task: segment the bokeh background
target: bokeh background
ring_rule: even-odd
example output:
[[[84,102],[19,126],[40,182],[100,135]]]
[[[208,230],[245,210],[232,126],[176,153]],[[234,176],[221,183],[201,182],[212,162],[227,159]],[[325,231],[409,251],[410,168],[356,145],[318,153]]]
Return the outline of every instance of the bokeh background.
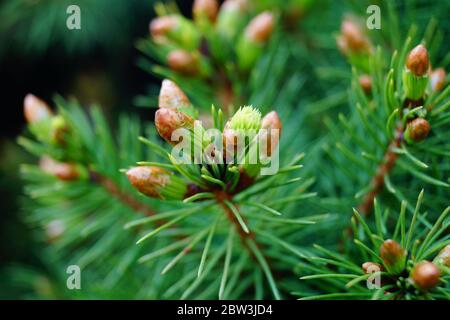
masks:
[[[50,102],[54,94],[59,94],[65,97],[75,96],[84,106],[99,104],[105,109],[107,115],[112,116],[120,111],[137,113],[144,119],[150,119],[152,115],[148,108],[140,108],[136,106],[136,97],[159,85],[160,80],[153,78],[136,66],[136,60],[139,54],[134,45],[137,39],[148,36],[148,23],[154,15],[154,0],[1,0],[0,5],[0,73],[2,81],[1,89],[0,148],[0,274],[8,267],[16,265],[28,265],[39,270],[39,256],[41,252],[38,244],[31,237],[31,232],[23,222],[26,213],[23,209],[24,198],[18,172],[20,164],[34,161],[31,157],[16,144],[15,139],[24,130],[25,121],[23,114],[23,98],[28,93],[32,93]],[[77,4],[81,10],[81,30],[68,30],[66,26],[67,7],[72,4]],[[192,1],[176,1],[182,13],[189,17]],[[21,293],[9,290],[0,290],[0,298],[14,298]]]

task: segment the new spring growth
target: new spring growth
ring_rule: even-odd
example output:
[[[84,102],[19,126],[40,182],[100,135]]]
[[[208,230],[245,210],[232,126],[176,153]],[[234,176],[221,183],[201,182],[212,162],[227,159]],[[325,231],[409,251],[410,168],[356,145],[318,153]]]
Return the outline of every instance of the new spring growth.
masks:
[[[238,42],[236,50],[237,52],[239,67],[244,70],[249,70],[256,62],[261,55],[265,45],[269,40],[273,32],[274,26],[274,17],[273,13],[266,11],[252,19],[245,29]]]
[[[445,80],[446,76],[445,70],[442,68],[437,68],[430,73],[430,78],[429,85],[432,92],[438,92],[442,90],[445,84]]]
[[[36,123],[41,121],[50,119],[53,115],[53,113],[47,104],[43,101],[35,96],[31,94],[27,94],[24,99],[24,115],[28,123]]]
[[[172,135],[175,130],[183,128],[189,130],[193,129],[194,125],[194,119],[182,112],[171,109],[165,108],[160,108],[155,114],[155,125],[159,134],[163,138],[169,143],[173,145],[177,144],[179,142],[172,139]]]
[[[219,5],[217,0],[195,0],[193,6],[193,14],[195,21],[201,24],[206,19],[210,21],[208,22],[214,23],[218,15]]]
[[[189,107],[191,104],[188,98],[185,94],[172,80],[164,79],[162,83],[158,100],[158,104],[159,108],[166,108],[175,110]]]
[[[82,168],[73,163],[66,163],[57,161],[47,156],[42,156],[39,163],[41,170],[61,180],[66,181],[71,181],[75,180],[80,179]]]
[[[409,143],[417,143],[422,141],[427,137],[429,133],[431,128],[429,122],[425,119],[419,117],[407,123],[406,129],[404,135],[405,140]]]
[[[403,86],[404,84],[406,98],[416,101],[424,97],[425,91],[427,87],[428,83],[428,74],[430,66],[429,58],[427,49],[423,45],[419,44],[414,48],[410,51],[406,59],[405,67],[403,71]]]
[[[153,41],[159,44],[166,45],[170,45],[187,50],[193,50],[199,47],[201,36],[195,25],[189,20],[179,15],[168,15],[166,16],[158,17],[151,21],[149,28]]]
[[[178,200],[183,199],[187,191],[187,185],[183,180],[170,172],[158,167],[146,166],[140,166],[129,169],[126,174],[131,184],[141,193],[147,196],[160,199],[173,200]]]
[[[59,115],[54,115],[49,106],[42,100],[31,94],[28,94],[24,99],[24,115],[30,127],[30,129],[37,138],[39,140],[46,143],[55,145],[64,143],[64,135],[66,132],[66,123],[63,117]]]
[[[427,291],[435,287],[439,283],[440,279],[440,274],[441,274],[439,269],[436,265],[431,262],[424,261],[415,265],[411,272],[411,278],[413,282],[417,288],[423,291]]]
[[[396,274],[400,274],[404,270],[405,266],[407,253],[405,249],[401,247],[401,245],[394,240],[388,239],[383,242],[380,248],[380,255],[387,270],[391,273]]]
[[[184,75],[191,76],[195,75],[199,73],[199,57],[195,55],[195,53],[184,50],[177,49],[177,50],[172,51],[168,54],[167,59],[167,63],[170,68],[175,71],[179,73]]]
[[[372,45],[363,28],[353,17],[346,17],[342,22],[341,27],[341,31],[337,38],[337,45],[342,54],[346,56],[352,65],[365,71],[369,71],[369,58],[372,51]]]

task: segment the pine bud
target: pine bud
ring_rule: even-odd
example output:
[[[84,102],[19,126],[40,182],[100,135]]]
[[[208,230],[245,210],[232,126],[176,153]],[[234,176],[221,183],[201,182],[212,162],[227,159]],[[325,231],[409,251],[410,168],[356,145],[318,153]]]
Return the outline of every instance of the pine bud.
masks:
[[[176,130],[181,128],[192,129],[194,125],[194,119],[187,115],[182,112],[177,111],[171,109],[163,108],[156,111],[155,116],[155,123],[157,130],[161,137],[165,139],[168,143],[173,144],[179,143],[176,141],[171,141],[172,133]]]
[[[408,123],[405,132],[404,136],[406,141],[409,143],[415,143],[423,141],[428,135],[431,129],[430,125],[428,121],[422,118],[416,118]]]
[[[218,12],[219,5],[217,0],[195,0],[193,6],[193,15],[196,21],[198,21],[205,18],[209,19],[209,21],[214,22],[216,19]]]
[[[439,265],[446,266],[444,267],[450,268],[450,244],[449,244],[441,250],[434,260],[433,262]]]
[[[432,91],[437,92],[442,90],[445,84],[445,80],[446,76],[445,70],[442,68],[438,68],[434,70],[433,70],[430,75],[430,87]]]
[[[370,94],[370,93],[372,89],[372,81],[370,76],[368,75],[361,75],[358,80],[361,87],[366,94]]]
[[[229,123],[229,128],[236,130],[251,130],[258,131],[261,127],[261,113],[256,109],[251,106],[246,106],[238,108],[240,109],[234,114]]]
[[[407,69],[411,71],[414,75],[419,77],[427,74],[430,66],[427,48],[420,44],[415,47],[415,48],[411,50],[406,60],[406,65]]]
[[[178,28],[179,22],[179,16],[173,15],[167,15],[169,16],[164,16],[153,19],[150,23],[149,30],[150,28],[150,33],[152,37],[155,42],[165,42],[170,32],[174,32]]]
[[[261,129],[267,130],[266,132],[262,132],[261,142],[259,143],[266,144],[267,148],[267,155],[270,157],[275,149],[279,142],[281,135],[282,124],[276,111],[272,111],[267,114],[263,118],[261,122]],[[274,135],[271,131],[274,130],[278,130],[278,135]]]
[[[350,18],[345,18],[341,25],[341,33],[337,40],[338,47],[344,55],[359,54],[363,53],[365,54],[370,53],[371,49],[371,45],[369,40],[364,33],[362,28],[357,22]]]
[[[163,44],[172,44],[183,48],[187,50],[193,50],[199,47],[201,36],[199,32],[193,22],[179,15],[169,15],[156,18],[150,22],[150,31],[152,38],[156,43]]]
[[[373,262],[366,262],[362,264],[362,268],[365,274],[368,274],[377,271],[382,271],[383,268],[382,267],[380,264]]]
[[[246,27],[245,32],[247,38],[251,41],[260,43],[264,43],[268,41],[273,31],[274,25],[274,15],[270,12],[266,11],[266,12],[261,13],[250,21],[249,25]]]
[[[199,73],[199,64],[198,57],[192,53],[184,50],[175,50],[170,52],[167,58],[167,62],[169,67],[173,70],[182,74],[189,76],[195,75]]]
[[[27,94],[24,99],[24,115],[28,123],[35,123],[41,121],[45,119],[50,119],[53,114],[51,110],[47,104],[43,101],[32,94]]]
[[[158,103],[159,108],[163,108],[174,109],[174,110],[187,107],[191,105],[190,101],[185,94],[172,80],[164,79],[161,87],[159,96]]]
[[[394,240],[389,239],[384,241],[380,248],[380,255],[387,269],[394,274],[398,274],[402,272],[405,266],[407,251],[403,248]]]
[[[42,171],[54,176],[61,180],[66,181],[71,181],[76,180],[80,177],[80,173],[79,169],[76,164],[59,162],[47,156],[42,156],[39,164]]]
[[[246,28],[244,33],[238,41],[236,49],[236,55],[237,53],[239,67],[243,70],[248,70],[252,68],[263,52],[264,43],[267,43],[272,33],[274,25],[274,18],[272,13],[268,12],[263,12],[251,20],[251,21]]]
[[[127,176],[131,184],[141,193],[150,197],[169,200],[180,199],[182,200],[187,191],[187,186],[185,182],[170,172],[158,167],[146,166],[138,166],[140,167],[135,167],[127,171]]]
[[[427,261],[423,261],[415,265],[411,273],[411,277],[415,285],[420,289],[424,291],[429,290],[433,288],[439,283],[440,279],[440,271],[438,267],[432,263]]]

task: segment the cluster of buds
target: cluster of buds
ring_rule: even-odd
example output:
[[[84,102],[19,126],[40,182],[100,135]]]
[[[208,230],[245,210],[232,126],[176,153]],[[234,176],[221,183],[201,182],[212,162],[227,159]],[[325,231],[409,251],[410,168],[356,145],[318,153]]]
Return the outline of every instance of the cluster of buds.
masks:
[[[25,96],[23,105],[25,118],[29,125],[30,129],[40,141],[55,145],[60,145],[64,144],[64,136],[67,130],[67,127],[64,119],[59,115],[54,114],[48,105],[42,100],[31,94]]]
[[[219,7],[218,0],[196,0],[193,5],[193,21],[187,19],[179,14],[172,14],[155,18],[150,24],[150,33],[153,40],[166,56],[167,65],[173,70],[185,76],[198,77],[209,77],[212,73],[212,58],[222,62],[233,56],[230,51],[231,47],[236,43],[237,64],[244,70],[251,68],[261,54],[262,49],[269,39],[272,33],[274,24],[274,18],[272,13],[264,12],[254,18],[248,25],[243,33],[239,36],[248,18],[248,5],[247,0],[227,0]]]
[[[440,270],[434,263],[427,261],[423,261],[416,264],[411,271],[410,278],[415,286],[422,291],[427,291],[432,289],[437,286],[440,281],[441,274]]]
[[[168,171],[158,167],[150,166],[140,166],[129,169],[126,174],[130,182],[138,191],[147,196],[160,199],[171,200],[179,200],[184,198],[187,192],[187,184],[179,177]]]
[[[427,49],[423,45],[419,44],[414,48],[410,51],[406,59],[405,66],[403,73],[403,82],[405,93],[406,99],[414,101],[418,101],[424,97],[426,89],[428,85],[430,66],[429,58]]]
[[[386,270],[392,274],[401,274],[405,268],[406,264],[407,253],[405,249],[398,243],[394,240],[388,239],[383,242],[380,248],[380,257],[382,258],[384,266],[386,267]]]
[[[339,49],[349,60],[352,65],[367,72],[369,68],[369,58],[373,51],[371,43],[364,31],[363,27],[353,17],[346,17],[342,22],[341,27],[341,31],[337,38],[337,45]]]
[[[182,199],[192,195],[201,190],[207,190],[211,184],[211,179],[205,178],[205,175],[212,174],[210,178],[221,181],[220,185],[229,187],[231,192],[237,192],[248,186],[265,167],[272,158],[278,145],[281,129],[281,122],[276,112],[271,112],[263,117],[258,110],[250,106],[241,107],[226,123],[222,129],[222,120],[214,119],[214,128],[204,129],[200,120],[195,120],[191,110],[192,106],[184,92],[174,83],[169,80],[164,80],[159,97],[159,108],[155,115],[155,126],[161,137],[174,147],[170,156],[180,173],[192,183],[187,183],[175,174],[160,167],[148,166],[135,167],[127,171],[128,179],[136,189],[147,196],[163,199]],[[194,178],[187,170],[193,163],[202,165],[194,167],[200,170]],[[225,175],[221,175],[218,165],[223,166],[231,170]],[[247,160],[251,152],[259,153],[253,162]],[[183,150],[181,162],[176,159],[179,155],[179,150]],[[211,167],[216,167],[216,172],[208,173]],[[181,168],[187,163],[186,169]],[[195,152],[200,149],[200,154]],[[262,159],[267,161],[257,161]],[[188,149],[183,148],[187,145]]]

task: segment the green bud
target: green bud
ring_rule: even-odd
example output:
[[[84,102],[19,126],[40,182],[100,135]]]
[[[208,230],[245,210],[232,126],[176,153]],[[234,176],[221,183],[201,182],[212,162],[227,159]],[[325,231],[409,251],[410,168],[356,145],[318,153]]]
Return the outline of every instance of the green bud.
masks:
[[[261,127],[261,115],[260,111],[256,109],[251,106],[243,106],[245,107],[240,107],[238,111],[234,114],[229,123],[229,128],[235,130],[251,130],[258,131]]]

